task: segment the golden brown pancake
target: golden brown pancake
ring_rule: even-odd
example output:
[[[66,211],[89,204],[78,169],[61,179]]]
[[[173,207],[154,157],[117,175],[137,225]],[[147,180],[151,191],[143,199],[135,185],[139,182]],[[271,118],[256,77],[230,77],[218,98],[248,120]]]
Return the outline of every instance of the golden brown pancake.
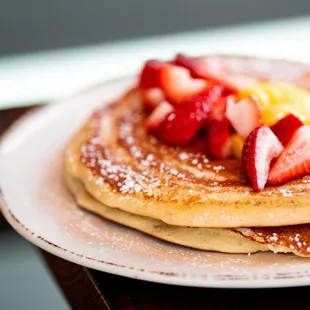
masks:
[[[294,225],[310,222],[309,190],[310,180],[309,176],[280,186],[268,187],[258,193],[254,191],[244,177],[239,159],[211,160],[195,148],[182,149],[164,145],[153,136],[148,134],[144,126],[145,115],[138,90],[132,90],[121,100],[94,113],[81,130],[72,140],[66,151],[66,169],[70,175],[81,181],[89,193],[103,204],[128,212],[157,219],[171,225],[197,227],[221,228]]]
[[[255,192],[246,180],[239,159],[211,160],[205,155],[204,144],[197,139],[190,147],[182,148],[165,145],[147,131],[144,124],[146,117],[139,89],[132,89],[117,101],[96,111],[85,123],[83,127],[71,140],[65,151],[65,178],[69,188],[80,206],[109,220],[138,230],[170,242],[199,249],[233,253],[253,253],[258,251],[291,252],[300,256],[310,256],[310,201],[310,176],[278,186],[268,186],[261,192]],[[259,60],[248,58],[230,57],[232,72],[237,73],[246,73],[254,71],[263,79],[271,79],[276,73],[280,79],[290,82],[298,80],[302,74],[307,74],[310,70],[307,66],[288,62]]]
[[[85,209],[99,215],[104,218],[114,222],[140,231],[157,238],[176,244],[196,249],[228,253],[253,253],[261,251],[272,251],[276,253],[293,253],[298,256],[306,257],[310,257],[310,224],[280,227],[239,228],[235,229],[213,228],[196,228],[176,226],[169,225],[158,220],[129,213],[116,208],[110,208],[102,204],[91,196],[85,189],[82,183],[68,174],[65,174],[66,183],[79,205]]]

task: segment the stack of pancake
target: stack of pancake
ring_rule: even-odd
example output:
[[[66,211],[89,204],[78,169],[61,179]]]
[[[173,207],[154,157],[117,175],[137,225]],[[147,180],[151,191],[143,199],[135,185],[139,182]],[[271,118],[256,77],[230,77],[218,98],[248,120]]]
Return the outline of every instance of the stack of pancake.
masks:
[[[197,249],[231,253],[254,253],[259,251],[290,252],[300,256],[310,256],[310,223],[310,205],[309,176],[275,187],[268,186],[261,192],[255,192],[244,177],[240,159],[210,160],[199,148],[199,141],[186,148],[172,147],[164,144],[147,132],[144,125],[145,114],[139,89],[132,89],[116,102],[102,108],[94,113],[70,142],[65,153],[65,179],[78,204],[83,208],[99,215],[106,219],[137,230],[169,242]]]

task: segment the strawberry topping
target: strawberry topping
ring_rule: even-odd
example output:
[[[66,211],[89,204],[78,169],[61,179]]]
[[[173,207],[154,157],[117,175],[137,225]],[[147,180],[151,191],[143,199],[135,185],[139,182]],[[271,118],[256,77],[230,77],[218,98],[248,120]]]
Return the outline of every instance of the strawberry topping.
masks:
[[[180,105],[184,106],[189,105],[201,105],[201,107],[205,114],[205,117],[209,116],[208,115],[212,110],[214,106],[221,98],[223,94],[224,90],[223,86],[221,85],[213,85],[199,93],[180,103]]]
[[[165,101],[164,101],[159,104],[149,116],[147,119],[146,124],[146,128],[150,131],[156,131],[160,124],[167,116],[167,115],[171,113],[174,109],[172,105]]]
[[[245,142],[242,153],[242,162],[244,169],[245,173],[252,185],[254,190],[259,192],[264,188],[267,181],[271,162],[272,160],[280,155],[283,149],[282,145],[278,139],[274,134],[268,126],[262,126],[255,129],[250,133]]]
[[[232,101],[227,101],[227,108],[226,115],[228,119],[238,134],[243,137],[246,138],[249,134],[251,132],[262,124],[262,119],[261,110],[259,105],[255,97],[251,96],[236,103]]]
[[[280,120],[275,124],[271,127],[271,129],[278,138],[283,145],[286,146],[289,141],[298,128],[299,128],[304,125],[302,121],[299,118],[292,114],[290,114]]]
[[[226,158],[232,155],[232,141],[230,133],[230,125],[227,119],[223,118],[222,120],[211,120],[208,125],[207,137],[208,149],[210,156],[216,159],[221,159]]]
[[[200,102],[196,102],[195,104],[191,103],[184,103],[184,104],[175,106],[174,111],[167,115],[163,122],[159,126],[157,131],[157,135],[161,141],[171,145],[180,146],[187,146],[195,136],[199,130],[202,126],[204,121],[206,118],[206,114],[204,110],[204,105]]]
[[[178,54],[174,61],[175,64],[182,66],[188,69],[194,78],[199,78],[207,80],[210,84],[220,84],[225,86],[226,94],[227,95],[231,94],[236,92],[241,83],[244,85],[245,83],[245,78],[241,81],[241,78],[237,81],[238,78],[234,79],[230,78],[228,74],[227,66],[224,58],[215,56],[199,57],[188,57],[181,54]]]
[[[166,96],[168,100],[172,102],[179,103],[204,90],[208,85],[206,81],[201,79],[195,79],[190,76],[190,71],[184,68],[170,64],[166,64],[165,66],[161,67],[160,71],[160,85]]]
[[[163,92],[160,88],[155,87],[155,88],[146,89],[143,93],[143,101],[147,110],[151,111],[155,109],[161,102],[165,100],[165,96]]]
[[[211,57],[212,56],[204,57],[205,56],[199,57],[188,57],[182,54],[178,54],[173,62],[177,65],[182,66],[188,69],[191,73],[193,77],[197,78],[212,79],[212,77],[218,76],[226,73],[226,65],[224,60],[220,57],[215,56]]]
[[[209,117],[210,120],[216,120],[220,121],[225,118],[226,118],[226,114],[227,106],[228,102],[235,103],[236,101],[236,99],[234,95],[232,95],[230,96],[221,98],[215,102],[210,112]]]
[[[214,159],[223,159],[232,156],[241,159],[245,174],[256,192],[263,190],[266,184],[277,185],[304,176],[310,172],[310,127],[305,125],[296,115],[289,114],[270,127],[263,125],[262,110],[264,114],[264,120],[267,125],[275,123],[266,121],[265,112],[279,116],[286,112],[285,107],[280,106],[283,100],[276,96],[271,100],[277,100],[276,105],[266,104],[259,91],[264,83],[259,84],[261,79],[243,74],[234,69],[229,67],[226,58],[221,56],[189,57],[180,54],[171,62],[164,62],[153,60],[146,62],[140,75],[139,86],[145,108],[151,114],[147,117],[145,125],[148,131],[153,133],[162,141],[172,146],[188,146],[198,148]],[[297,81],[305,87],[309,86],[309,75],[305,75],[302,79]],[[276,88],[277,92],[282,94],[285,102],[286,89]],[[242,99],[245,93],[251,96],[237,102],[238,93]],[[299,97],[294,96],[295,102],[300,102]],[[306,107],[301,114],[306,114]],[[251,95],[259,92],[257,96]]]
[[[305,125],[297,129],[297,130],[272,168],[269,175],[268,182],[270,184],[276,185],[302,177],[310,173],[310,127]]]
[[[139,85],[140,88],[145,89],[157,87],[159,87],[159,72],[160,68],[166,63],[156,60],[151,60],[146,62],[143,68],[140,76]]]

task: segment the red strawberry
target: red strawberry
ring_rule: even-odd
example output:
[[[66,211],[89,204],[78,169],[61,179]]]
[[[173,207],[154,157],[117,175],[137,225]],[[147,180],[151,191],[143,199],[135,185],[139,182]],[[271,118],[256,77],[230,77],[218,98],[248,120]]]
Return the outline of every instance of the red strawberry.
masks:
[[[185,103],[181,105],[176,105],[174,111],[167,115],[163,122],[159,126],[157,131],[157,135],[160,140],[168,144],[178,146],[187,146],[195,136],[202,126],[206,116],[203,105],[200,101],[196,103]]]
[[[280,155],[283,149],[282,145],[278,139],[274,134],[268,126],[262,126],[255,129],[250,133],[245,142],[242,153],[242,162],[245,173],[252,185],[255,191],[261,191],[264,187],[267,181],[270,165],[272,160]]]
[[[256,128],[262,124],[262,119],[261,110],[259,104],[256,99],[252,96],[235,103],[231,101],[227,102],[227,108],[226,115],[228,119],[238,134],[245,138]]]
[[[280,120],[275,124],[271,127],[271,129],[278,138],[283,145],[285,146],[289,141],[298,128],[304,125],[302,121],[299,118],[292,114],[290,114]]]
[[[297,130],[285,148],[280,156],[275,163],[270,172],[268,180],[268,183],[274,185],[282,183],[302,177],[310,173],[310,127],[305,125],[297,129]]]
[[[236,103],[236,99],[234,95],[231,95],[231,96],[219,98],[221,99],[216,102],[215,102],[210,112],[209,117],[210,120],[216,120],[220,121],[227,117],[226,116],[227,102]]]
[[[146,121],[146,128],[150,131],[156,131],[160,124],[167,116],[169,114],[174,110],[173,106],[168,103],[169,102],[164,101],[160,103],[148,117]]]
[[[149,88],[151,89],[146,89],[143,93],[143,101],[147,110],[151,111],[155,109],[161,102],[165,100],[165,97],[163,91],[159,88]]]
[[[177,65],[182,66],[188,69],[191,73],[193,77],[198,78],[208,78],[214,76],[221,75],[227,71],[225,62],[223,58],[216,56],[189,57],[181,54],[178,54],[173,62]]]
[[[199,78],[206,79],[209,83],[216,84],[220,84],[225,86],[226,95],[234,93],[238,90],[235,86],[235,84],[228,80],[226,82],[226,78],[228,75],[227,66],[224,58],[216,56],[189,57],[185,56],[181,54],[178,54],[173,62],[177,65],[182,66],[188,69],[194,78]]]
[[[219,159],[226,158],[232,155],[232,142],[230,132],[230,125],[227,119],[223,118],[222,120],[211,120],[208,124],[207,138],[208,148],[209,153],[212,158]]]
[[[184,101],[194,95],[204,90],[208,85],[206,81],[201,79],[195,79],[191,77],[189,70],[181,67],[169,64],[167,64],[160,69],[160,83],[161,87],[165,94],[167,98],[173,102],[178,103]]]
[[[214,106],[220,99],[223,95],[224,91],[224,89],[222,85],[213,85],[199,93],[180,103],[180,104],[184,109],[188,105],[196,105],[197,108],[198,106],[205,113],[204,118],[208,118],[207,117],[212,110]]]
[[[141,72],[139,83],[139,87],[145,89],[156,87],[159,87],[159,72],[160,68],[166,63],[156,60],[151,60],[146,62]]]

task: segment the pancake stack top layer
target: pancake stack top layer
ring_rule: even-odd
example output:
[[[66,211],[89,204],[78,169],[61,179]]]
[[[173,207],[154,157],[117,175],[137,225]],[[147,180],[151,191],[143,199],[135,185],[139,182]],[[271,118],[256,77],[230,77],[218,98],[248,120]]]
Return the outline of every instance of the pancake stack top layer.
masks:
[[[116,102],[94,113],[69,146],[66,153],[66,170],[68,174],[82,183],[88,193],[97,201],[109,207],[118,209],[134,214],[155,219],[174,226],[203,228],[230,228],[232,232],[262,245],[273,251],[291,251],[299,255],[308,256],[310,251],[309,226],[274,227],[310,223],[309,192],[310,177],[306,175],[287,182],[255,190],[244,170],[241,160],[229,152],[221,158],[212,158],[206,149],[207,126],[199,128],[199,132],[185,145],[173,145],[165,140],[173,135],[164,137],[156,133],[156,123],[148,121],[156,109],[150,113],[145,110],[145,96],[148,90],[155,87],[141,88],[141,80],[140,87],[134,88]],[[279,80],[288,82],[305,83],[301,77],[308,73],[309,68],[304,65],[281,61],[273,61],[248,58],[209,56],[205,61],[223,61],[227,78],[234,76],[240,83],[241,77],[249,83],[248,75],[256,83],[257,79]],[[239,89],[226,79],[223,93],[229,88],[229,97],[233,89],[241,97],[246,97],[247,91]],[[181,105],[166,96],[160,100],[174,106]],[[263,119],[270,120],[274,116],[267,113],[267,109],[263,107]],[[182,137],[184,128],[174,128],[177,134]],[[211,77],[219,84],[219,75]],[[173,111],[168,109],[167,118]],[[237,130],[232,135],[239,135]],[[255,86],[253,92],[257,92]]]

